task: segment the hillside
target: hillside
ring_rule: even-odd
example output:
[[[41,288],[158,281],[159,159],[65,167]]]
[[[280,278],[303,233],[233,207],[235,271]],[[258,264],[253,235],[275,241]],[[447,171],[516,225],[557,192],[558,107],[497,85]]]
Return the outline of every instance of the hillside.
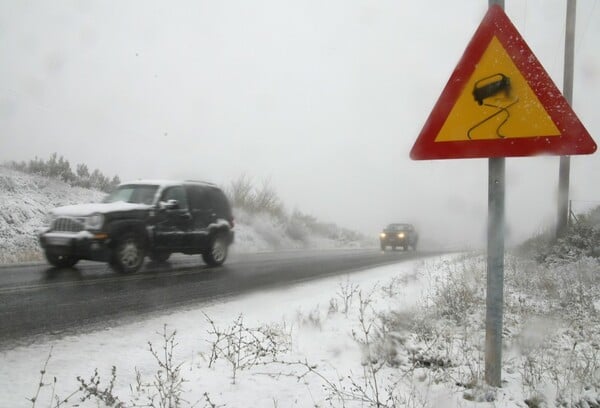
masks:
[[[104,192],[78,187],[73,187],[59,180],[25,173],[0,166],[0,263],[34,262],[43,260],[43,255],[40,250],[37,240],[37,232],[43,227],[46,213],[53,207],[78,203],[97,202],[104,196]],[[236,219],[236,242],[232,250],[240,252],[249,252],[303,248],[329,248],[374,246],[374,243],[358,234],[338,227],[332,224],[315,224],[310,218],[286,217],[273,217],[265,213],[251,213],[241,208],[233,208]]]

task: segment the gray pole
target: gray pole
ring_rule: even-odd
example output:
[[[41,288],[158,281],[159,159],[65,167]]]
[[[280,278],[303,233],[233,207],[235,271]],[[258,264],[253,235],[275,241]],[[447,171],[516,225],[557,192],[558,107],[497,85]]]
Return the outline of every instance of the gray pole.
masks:
[[[564,76],[563,81],[563,93],[568,103],[572,105],[573,88],[574,54],[575,21],[576,17],[576,0],[568,0],[567,5],[565,44]],[[559,173],[558,210],[557,219],[556,238],[560,238],[566,233],[568,226],[568,213],[570,166],[570,156],[560,156]]]
[[[504,249],[505,196],[505,158],[489,158],[488,192],[487,277],[486,312],[485,379],[488,384],[497,387],[501,387],[502,345],[503,308]]]
[[[490,158],[488,174],[488,207],[487,282],[486,307],[485,381],[492,386],[501,387],[502,347],[503,299],[504,253],[505,194],[505,158]],[[504,9],[504,0],[489,0],[490,7],[496,4]]]

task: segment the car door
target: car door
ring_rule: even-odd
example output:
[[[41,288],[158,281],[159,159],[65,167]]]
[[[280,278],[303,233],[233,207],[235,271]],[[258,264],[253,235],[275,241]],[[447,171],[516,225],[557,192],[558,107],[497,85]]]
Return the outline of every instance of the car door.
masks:
[[[156,243],[158,247],[175,252],[190,247],[189,236],[191,228],[192,218],[189,209],[186,193],[183,186],[172,186],[164,189],[159,200],[159,208],[158,221],[156,225]]]
[[[190,205],[190,211],[192,219],[191,224],[191,233],[195,247],[199,249],[206,248],[208,235],[208,226],[215,221],[215,216],[209,195],[209,192],[207,187],[199,185],[190,185],[185,187],[188,194]]]

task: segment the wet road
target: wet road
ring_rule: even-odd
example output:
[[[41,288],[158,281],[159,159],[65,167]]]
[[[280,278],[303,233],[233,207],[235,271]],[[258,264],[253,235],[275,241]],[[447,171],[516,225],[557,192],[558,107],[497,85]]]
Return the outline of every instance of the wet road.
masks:
[[[276,287],[403,261],[433,255],[430,251],[385,251],[358,249],[353,250],[292,251],[252,254],[232,254],[224,266],[217,268],[209,268],[202,263],[200,256],[179,256],[166,263],[158,264],[148,262],[140,272],[132,275],[119,275],[103,263],[81,262],[75,268],[63,269],[50,268],[47,264],[23,265],[0,268],[0,349],[31,342],[40,336],[51,337],[91,330],[113,324],[119,319],[132,318],[159,311],[165,311],[262,289],[271,289]]]

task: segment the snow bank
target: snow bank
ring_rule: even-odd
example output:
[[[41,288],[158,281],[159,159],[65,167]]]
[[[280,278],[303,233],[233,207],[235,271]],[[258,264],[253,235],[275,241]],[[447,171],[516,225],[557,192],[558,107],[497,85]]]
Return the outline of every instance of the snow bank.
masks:
[[[100,201],[105,194],[100,191],[74,187],[60,181],[39,176],[27,174],[5,168],[0,166],[0,263],[11,263],[27,261],[42,261],[42,256],[37,239],[37,233],[44,225],[45,217],[49,210],[55,207],[79,203],[88,203]]]

